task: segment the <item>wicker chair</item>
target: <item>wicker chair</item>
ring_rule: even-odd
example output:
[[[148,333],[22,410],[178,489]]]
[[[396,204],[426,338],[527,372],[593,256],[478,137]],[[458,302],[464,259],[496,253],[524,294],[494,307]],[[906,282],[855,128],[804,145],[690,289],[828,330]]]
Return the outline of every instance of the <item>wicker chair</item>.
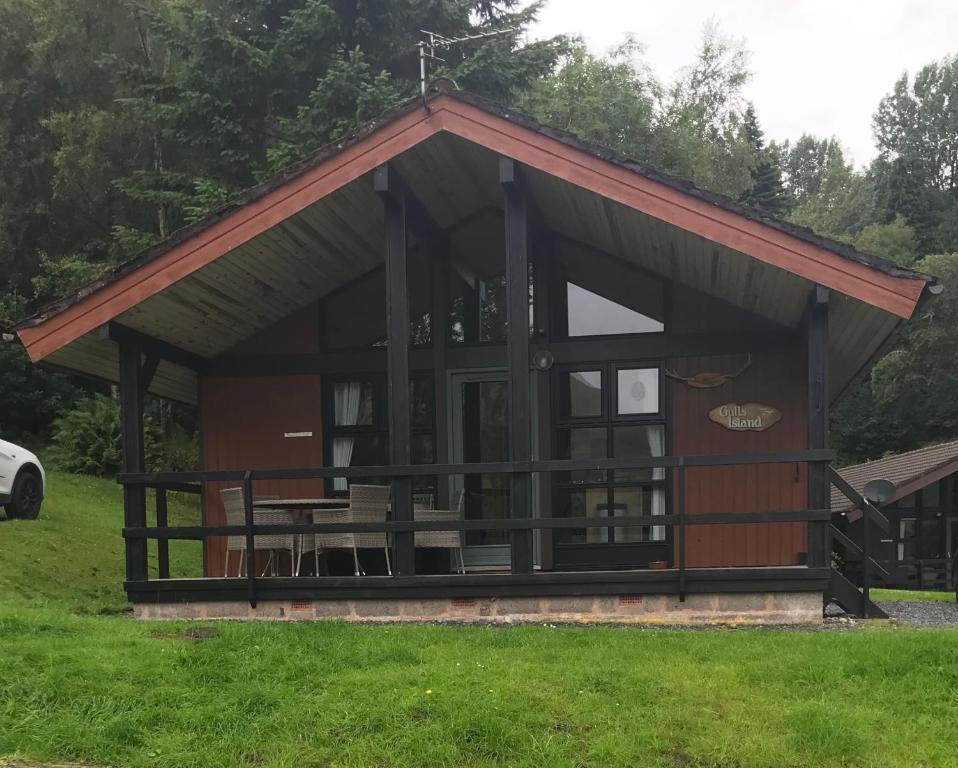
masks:
[[[463,555],[463,539],[464,531],[460,530],[415,531],[415,548],[435,548],[450,549],[456,551],[456,573],[465,573],[465,567]],[[440,510],[417,506],[415,510],[415,521],[458,521],[463,519],[465,490],[458,490],[452,510]]]
[[[390,486],[352,484],[349,489],[350,497],[342,509],[319,509],[313,511],[313,522],[318,523],[386,523],[389,505]],[[354,558],[354,572],[356,576],[365,575],[358,558],[358,549],[383,549],[386,561],[387,572],[391,575],[389,543],[385,532],[345,532],[313,534],[312,541],[306,536],[300,548],[300,559],[303,551],[313,551],[317,575],[319,571],[319,555],[329,550],[340,549],[352,549]]]
[[[291,563],[295,563],[295,536],[291,534],[287,535],[274,535],[255,535],[254,540],[254,551],[266,550],[270,554],[264,567],[263,576],[271,568],[274,575],[276,571],[276,562],[275,553],[279,551],[289,551],[291,559]],[[246,525],[246,517],[243,491],[242,487],[222,489],[220,493],[226,516],[227,525]],[[290,511],[257,508],[253,510],[254,524],[260,525],[277,524],[291,524],[295,521]],[[241,576],[247,560],[246,536],[228,536],[224,572],[224,578],[229,576],[229,557],[231,552],[240,552],[240,561],[237,571],[237,576]],[[279,496],[254,496],[254,501],[269,501],[278,500]]]

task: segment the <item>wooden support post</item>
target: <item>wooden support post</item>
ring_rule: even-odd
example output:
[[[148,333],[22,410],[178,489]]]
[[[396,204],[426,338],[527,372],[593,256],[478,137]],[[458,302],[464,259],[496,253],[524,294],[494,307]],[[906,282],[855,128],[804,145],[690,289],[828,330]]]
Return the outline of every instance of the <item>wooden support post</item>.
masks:
[[[551,255],[554,251],[553,244],[546,232],[542,232],[533,242],[534,305],[535,309],[535,337],[545,342],[551,337],[551,322],[552,266]],[[552,409],[551,382],[552,376],[550,371],[534,371],[532,375],[535,393],[536,437],[533,454],[537,460],[552,460]],[[543,517],[552,517],[553,473],[543,472],[535,476],[539,513]],[[554,532],[550,529],[543,529],[538,532],[539,542],[539,564],[542,570],[552,570],[554,566]]]
[[[447,355],[449,309],[448,305],[449,283],[449,272],[448,251],[442,252],[438,246],[434,244],[430,255],[431,293],[431,328],[433,348],[434,398],[436,463],[445,464],[449,462],[448,424]],[[436,481],[437,508],[449,509],[449,486],[447,477],[438,477]]]
[[[377,168],[374,175],[374,188],[382,196],[384,208],[387,336],[387,371],[389,446],[389,460],[392,465],[409,465],[411,461],[410,435],[411,429],[409,383],[409,314],[407,278],[406,194],[388,164]],[[414,533],[406,531],[393,534],[393,568],[397,576],[413,575],[415,571]],[[410,477],[397,477],[392,480],[391,518],[396,521],[413,521],[412,482]]]
[[[158,528],[164,528],[168,526],[168,514],[167,491],[164,486],[157,486],[155,490],[156,516],[156,524]],[[157,542],[157,557],[158,577],[161,579],[170,579],[169,556],[169,539],[159,539]]]
[[[504,191],[505,225],[506,295],[508,327],[507,350],[509,377],[509,441],[512,461],[531,461],[530,363],[528,289],[528,208],[525,189],[518,164],[509,158],[499,157],[500,180]],[[510,500],[512,518],[527,518],[532,516],[532,473],[516,473],[512,475]],[[511,537],[512,573],[531,573],[533,569],[533,539],[530,531],[513,531]]]
[[[127,340],[119,344],[120,412],[122,447],[122,464],[124,473],[140,473],[145,470],[143,417],[144,389],[141,383],[142,376],[141,349],[138,343]],[[145,486],[140,485],[124,485],[124,523],[126,528],[142,528],[147,526]],[[126,539],[126,579],[131,582],[148,580],[148,564],[147,543],[146,539]]]
[[[807,347],[808,445],[808,449],[824,449],[828,447],[829,398],[828,383],[828,312],[829,290],[817,284],[812,291],[806,317]],[[827,523],[821,521],[808,522],[808,552],[807,563],[809,567],[826,567],[830,562],[831,546]],[[830,504],[830,492],[827,469],[823,463],[808,463],[808,505],[810,509],[827,509]]]

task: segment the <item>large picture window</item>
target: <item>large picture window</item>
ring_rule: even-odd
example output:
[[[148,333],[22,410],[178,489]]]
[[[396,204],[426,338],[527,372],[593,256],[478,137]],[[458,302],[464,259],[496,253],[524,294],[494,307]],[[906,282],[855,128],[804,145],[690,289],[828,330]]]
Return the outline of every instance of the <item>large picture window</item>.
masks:
[[[555,457],[561,459],[583,460],[609,458],[638,460],[666,455],[666,431],[660,365],[604,363],[598,365],[556,370],[556,404]],[[666,472],[665,468],[638,468],[612,471],[586,470],[556,473],[554,498],[557,516],[604,518],[665,515],[667,503]],[[555,537],[558,545],[666,545],[667,526],[643,525],[558,530]]]

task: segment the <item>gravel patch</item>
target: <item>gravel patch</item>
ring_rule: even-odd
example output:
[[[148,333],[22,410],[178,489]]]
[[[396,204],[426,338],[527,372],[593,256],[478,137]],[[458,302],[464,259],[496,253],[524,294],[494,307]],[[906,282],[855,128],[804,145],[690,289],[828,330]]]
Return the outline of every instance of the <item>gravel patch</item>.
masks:
[[[910,601],[881,601],[876,603],[887,613],[890,619],[911,625],[933,627],[958,626],[958,603],[952,602]]]

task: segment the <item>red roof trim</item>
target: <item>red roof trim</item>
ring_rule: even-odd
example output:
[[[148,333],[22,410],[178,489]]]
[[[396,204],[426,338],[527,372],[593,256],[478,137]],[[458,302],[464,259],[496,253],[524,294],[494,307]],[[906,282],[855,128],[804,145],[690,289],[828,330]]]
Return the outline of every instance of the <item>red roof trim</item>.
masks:
[[[158,256],[34,326],[21,328],[18,333],[32,360],[37,361],[64,346],[360,176],[444,129],[451,133],[706,238],[904,318],[911,315],[925,284],[924,280],[889,275],[712,204],[450,96],[440,95],[429,103],[429,110],[421,109],[400,116],[261,197],[241,207]]]

